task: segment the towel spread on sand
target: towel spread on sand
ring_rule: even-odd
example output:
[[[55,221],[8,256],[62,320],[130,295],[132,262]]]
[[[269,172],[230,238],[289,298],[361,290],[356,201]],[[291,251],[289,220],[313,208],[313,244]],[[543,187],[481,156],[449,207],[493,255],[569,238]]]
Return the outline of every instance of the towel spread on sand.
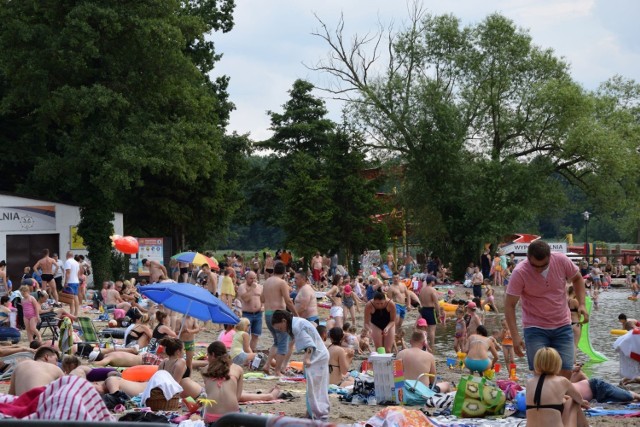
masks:
[[[30,390],[20,396],[0,394],[0,413],[17,418],[28,419],[83,421],[94,422],[106,421],[110,422],[115,421],[104,404],[101,397],[92,384],[82,378],[74,376],[65,376],[51,383],[45,387],[41,387]]]

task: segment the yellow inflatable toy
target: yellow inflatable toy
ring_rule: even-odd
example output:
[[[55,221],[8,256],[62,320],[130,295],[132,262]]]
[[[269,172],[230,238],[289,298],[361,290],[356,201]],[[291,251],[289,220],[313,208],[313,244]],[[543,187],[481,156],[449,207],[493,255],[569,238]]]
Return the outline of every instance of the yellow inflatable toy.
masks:
[[[624,335],[629,331],[625,330],[617,329],[613,329],[609,332],[613,335],[618,336]]]
[[[439,304],[445,311],[446,312],[455,312],[458,307],[458,305],[447,303],[440,299]]]

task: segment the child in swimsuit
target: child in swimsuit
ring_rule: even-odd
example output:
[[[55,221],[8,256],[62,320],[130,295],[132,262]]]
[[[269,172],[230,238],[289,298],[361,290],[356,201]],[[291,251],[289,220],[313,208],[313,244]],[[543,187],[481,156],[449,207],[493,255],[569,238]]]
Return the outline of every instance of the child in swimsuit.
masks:
[[[21,303],[22,305],[24,322],[28,341],[35,339],[41,342],[42,338],[40,333],[37,328],[37,325],[40,319],[40,306],[36,300],[31,294],[31,288],[27,285],[23,285],[20,289],[22,299]]]
[[[454,349],[456,352],[462,352],[465,347],[466,331],[466,323],[464,317],[464,309],[458,307],[456,310],[456,321],[454,341]]]
[[[562,365],[562,361],[557,351],[553,348],[543,347],[534,355],[534,366],[535,376],[527,381],[526,390],[526,416],[528,424],[539,426],[573,425],[585,426],[589,424],[579,407],[589,408],[589,403],[583,400],[581,395],[567,378],[558,375]]]
[[[515,359],[515,354],[513,346],[513,341],[507,323],[504,318],[501,323],[502,324],[501,339],[501,344],[504,357],[505,361],[505,366],[509,366],[512,362],[513,364]]]

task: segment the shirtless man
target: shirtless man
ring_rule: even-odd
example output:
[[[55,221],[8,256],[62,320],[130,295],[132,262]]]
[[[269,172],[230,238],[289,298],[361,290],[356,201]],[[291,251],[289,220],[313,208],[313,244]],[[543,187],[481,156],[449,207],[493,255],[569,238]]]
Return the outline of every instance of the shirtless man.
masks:
[[[640,326],[640,321],[639,323],[636,319],[628,318],[627,318],[626,314],[622,313],[618,316],[618,319],[621,324],[622,329],[626,330],[628,331],[633,329],[636,327]]]
[[[292,312],[295,317],[299,315],[289,295],[289,287],[283,278],[286,268],[284,264],[280,262],[276,262],[274,266],[274,275],[265,281],[261,297],[261,301],[264,306],[265,314],[265,321],[269,330],[272,334],[274,343],[270,349],[267,361],[264,370],[268,375],[270,372],[271,361],[275,358],[276,363],[274,375],[279,376],[283,375],[283,370],[286,366],[285,362],[291,354],[293,347],[289,346],[289,335],[285,332],[276,331],[271,322],[273,314],[276,310],[288,310]]]
[[[258,276],[261,265],[259,254],[256,252],[254,256],[250,261],[250,265],[251,269],[256,275],[257,278]]]
[[[49,347],[40,347],[36,352],[33,360],[26,360],[17,364],[12,375],[8,394],[19,396],[33,388],[45,386],[58,379],[64,375],[63,371],[57,366],[58,358],[58,353],[53,349]]]
[[[153,260],[143,259],[142,264],[143,267],[147,267],[149,271],[150,277],[149,283],[154,283],[158,282],[161,276],[168,277],[169,276],[165,267],[157,261]]]
[[[439,305],[437,292],[433,286],[435,282],[435,276],[428,275],[426,281],[426,285],[422,287],[419,295],[420,305],[421,306],[420,311],[421,317],[427,321],[428,329],[427,331],[428,335],[430,348],[435,352],[435,334],[437,314],[437,310]]]
[[[242,316],[250,320],[250,347],[252,352],[256,352],[258,341],[262,332],[263,310],[263,306],[261,298],[263,291],[263,286],[258,283],[257,274],[254,270],[246,273],[245,282],[240,285],[237,292],[238,298],[242,303]]]
[[[318,251],[312,259],[311,262],[312,267],[313,271],[313,277],[314,285],[317,286],[319,281],[320,281],[322,270],[323,272],[323,258],[319,251]]]
[[[436,377],[436,365],[434,356],[427,351],[422,350],[425,343],[424,333],[416,331],[411,335],[410,342],[410,347],[400,351],[397,355],[397,359],[402,360],[404,369],[404,376],[405,380],[418,380],[423,383],[430,388],[435,381]],[[446,393],[450,391],[450,384],[446,383],[438,383],[433,389],[438,393]],[[422,374],[428,374],[421,377]]]
[[[203,274],[205,278],[204,284],[209,292],[216,297],[218,294],[218,288],[217,290],[218,282],[218,275],[212,271],[210,266],[207,263],[202,266],[201,274]]]
[[[400,281],[398,273],[394,273],[393,276],[392,283],[387,292],[387,297],[395,303],[397,316],[396,317],[396,333],[400,332],[407,310],[412,310],[410,295],[405,285],[400,285]]]
[[[40,268],[42,271],[41,277],[44,289],[48,291],[55,301],[58,302],[58,296],[57,291],[56,284],[54,280],[54,276],[59,268],[57,262],[53,258],[49,257],[49,250],[44,248],[43,252],[43,256],[33,267],[33,271],[38,271]]]
[[[115,288],[114,282],[108,281],[108,282],[103,283],[107,285],[106,296],[105,301],[105,305],[107,309],[116,308],[121,309],[127,311],[131,308],[131,304],[123,300],[119,292]]]
[[[301,317],[319,325],[319,321],[316,296],[314,288],[310,285],[304,272],[299,271],[295,273],[295,282],[298,292],[295,299],[295,307]]]

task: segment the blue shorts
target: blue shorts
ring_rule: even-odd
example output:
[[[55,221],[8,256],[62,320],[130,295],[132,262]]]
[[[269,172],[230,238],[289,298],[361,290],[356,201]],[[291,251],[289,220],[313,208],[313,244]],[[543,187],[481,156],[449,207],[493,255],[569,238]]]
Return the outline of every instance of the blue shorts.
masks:
[[[535,354],[540,348],[547,347],[552,347],[558,352],[562,359],[562,370],[573,370],[574,358],[574,350],[573,331],[571,325],[570,324],[554,329],[545,329],[534,327],[530,327],[524,328],[524,338],[529,368],[532,372],[534,369],[533,363]]]
[[[595,400],[599,403],[624,403],[633,401],[633,397],[630,392],[621,388],[608,383],[598,378],[590,378],[588,381]]]
[[[276,347],[277,353],[279,355],[285,355],[288,353],[289,341],[289,337],[288,333],[275,330],[272,324],[272,318],[273,312],[265,312],[265,319],[267,326],[273,337],[273,347]]]
[[[477,372],[482,375],[491,365],[490,359],[473,359],[465,358],[464,362],[467,369],[469,369],[472,373]]]
[[[64,289],[65,289],[66,292],[64,293],[68,293],[74,295],[78,295],[79,283],[67,283]]]
[[[398,303],[395,303],[396,308],[396,312],[398,316],[402,319],[404,319],[406,315],[406,306],[403,305]]]
[[[243,311],[242,316],[246,318],[250,321],[250,331],[251,335],[261,336],[262,330],[263,315],[262,311],[252,313]]]
[[[312,316],[306,319],[307,320],[310,322],[315,322],[317,326],[318,325],[320,324],[320,321],[318,316]]]

